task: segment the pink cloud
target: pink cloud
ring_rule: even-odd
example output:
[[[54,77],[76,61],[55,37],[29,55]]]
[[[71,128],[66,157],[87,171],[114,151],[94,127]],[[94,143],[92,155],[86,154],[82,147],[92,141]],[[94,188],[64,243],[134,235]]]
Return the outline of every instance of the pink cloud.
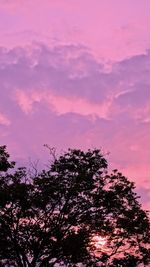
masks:
[[[11,122],[8,117],[4,114],[0,113],[0,124],[5,126],[9,126],[11,123]]]
[[[47,90],[40,91],[34,90],[27,92],[26,92],[22,90],[17,90],[15,94],[16,94],[16,100],[18,104],[24,113],[28,114],[35,111],[34,110],[34,103],[43,102],[47,104],[50,109],[51,110],[57,114],[60,115],[71,113],[79,114],[83,116],[89,116],[96,117],[107,119],[109,119],[109,108],[111,104],[111,100],[109,99],[100,104],[89,103],[91,102],[89,101],[81,98],[73,97],[67,97],[59,96],[58,94],[54,94],[53,91]]]

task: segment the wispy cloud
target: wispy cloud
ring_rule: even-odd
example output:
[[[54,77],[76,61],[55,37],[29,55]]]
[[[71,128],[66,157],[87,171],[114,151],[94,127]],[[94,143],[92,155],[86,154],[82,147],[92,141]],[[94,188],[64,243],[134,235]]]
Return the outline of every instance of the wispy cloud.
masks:
[[[16,100],[24,113],[28,114],[33,112],[37,110],[35,109],[34,111],[34,104],[42,102],[46,104],[46,105],[51,111],[56,113],[57,115],[61,115],[69,113],[73,113],[82,115],[83,116],[89,116],[96,117],[107,119],[109,119],[109,106],[111,105],[111,101],[109,99],[99,104],[95,103],[92,103],[88,100],[83,99],[85,98],[69,97],[65,97],[54,94],[54,92],[50,90],[44,90],[40,91],[34,90],[28,91],[28,92],[20,90],[16,90]]]
[[[3,125],[8,126],[12,123],[11,122],[8,117],[4,114],[0,113],[0,125]]]

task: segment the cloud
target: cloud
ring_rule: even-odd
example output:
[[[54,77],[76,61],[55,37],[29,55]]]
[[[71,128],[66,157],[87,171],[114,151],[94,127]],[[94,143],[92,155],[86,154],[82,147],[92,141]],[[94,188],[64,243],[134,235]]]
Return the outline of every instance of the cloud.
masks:
[[[18,151],[14,155],[27,157],[29,156],[37,158],[41,156],[43,160],[45,154],[40,152],[44,143],[47,143],[60,149],[70,147],[80,147],[84,149],[91,147],[98,147],[111,152],[109,159],[111,167],[117,168],[127,175],[130,179],[135,181],[138,188],[142,186],[145,188],[150,188],[149,170],[150,146],[149,140],[150,122],[150,106],[149,102],[150,94],[150,55],[149,51],[145,54],[133,57],[113,64],[108,72],[102,62],[99,62],[83,45],[62,45],[51,47],[39,43],[34,45],[26,47],[17,47],[13,49],[0,48],[0,83],[1,97],[0,101],[3,117],[0,121],[4,123],[0,128],[1,142],[10,146],[13,154],[13,146]],[[5,122],[9,127],[3,127]]]
[[[7,116],[1,113],[0,114],[0,125],[8,126],[12,123],[11,122]]]
[[[85,47],[78,45],[67,45],[50,48],[43,44],[36,44],[36,46],[24,48],[19,47],[9,50],[1,48],[0,55],[1,68],[0,69],[0,80],[1,84],[8,92],[8,98],[15,93],[19,104],[26,113],[32,110],[33,103],[43,101],[48,102],[55,108],[57,113],[70,112],[80,112],[86,115],[88,112],[99,116],[106,117],[106,113],[114,119],[118,116],[127,114],[135,119],[147,122],[149,121],[149,96],[150,92],[149,87],[150,83],[149,78],[150,71],[148,62],[150,58],[149,51],[146,55],[135,56],[127,60],[123,60],[112,67],[112,71],[108,72],[105,71],[105,66],[94,58]],[[76,108],[74,102],[77,103]],[[143,73],[142,69],[146,70]],[[6,97],[4,92],[2,94]]]
[[[54,112],[59,115],[61,115],[69,113],[74,113],[79,114],[83,116],[89,116],[96,117],[107,119],[109,119],[108,115],[109,111],[109,107],[111,103],[109,99],[105,102],[99,104],[90,103],[90,101],[77,97],[69,98],[57,95],[53,93],[53,91],[48,90],[42,91],[38,91],[34,90],[27,92],[25,92],[21,90],[17,90],[16,93],[16,99],[19,105],[23,112],[27,114],[34,112],[34,103],[37,103],[44,102],[50,110]]]

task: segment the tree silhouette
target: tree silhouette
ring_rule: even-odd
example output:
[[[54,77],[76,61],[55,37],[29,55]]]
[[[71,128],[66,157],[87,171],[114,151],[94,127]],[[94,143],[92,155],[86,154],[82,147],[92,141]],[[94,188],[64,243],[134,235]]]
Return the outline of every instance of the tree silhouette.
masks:
[[[134,191],[134,184],[116,170],[109,174],[107,168],[107,162],[99,150],[95,149],[84,152],[80,150],[69,150],[58,157],[55,157],[48,170],[44,170],[32,177],[28,177],[28,173],[26,168],[21,168],[15,169],[14,162],[9,162],[9,155],[6,151],[6,146],[0,147],[0,266],[38,267],[59,266],[78,266],[79,262],[83,266],[107,266],[111,267],[116,266],[120,267],[137,266],[141,263],[145,266],[149,266],[150,262],[150,255],[149,250],[150,238],[149,231],[150,225],[148,215],[141,207],[138,201],[138,197]],[[94,241],[94,237],[103,238],[105,243],[98,243]]]

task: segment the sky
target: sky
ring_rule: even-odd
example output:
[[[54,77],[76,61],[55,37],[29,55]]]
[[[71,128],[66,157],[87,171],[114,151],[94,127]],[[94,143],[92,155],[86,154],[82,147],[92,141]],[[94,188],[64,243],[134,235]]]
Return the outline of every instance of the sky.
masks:
[[[43,160],[49,156],[42,144],[47,144],[51,147],[56,147],[58,151],[65,150],[70,147],[83,149],[94,148],[100,148],[106,155],[111,168],[117,168],[135,182],[139,194],[145,209],[150,209],[150,18],[149,14],[150,6],[150,0],[128,0],[124,1],[116,0],[11,0],[0,0],[0,143],[7,146],[9,152],[14,160],[25,161],[30,158]]]

